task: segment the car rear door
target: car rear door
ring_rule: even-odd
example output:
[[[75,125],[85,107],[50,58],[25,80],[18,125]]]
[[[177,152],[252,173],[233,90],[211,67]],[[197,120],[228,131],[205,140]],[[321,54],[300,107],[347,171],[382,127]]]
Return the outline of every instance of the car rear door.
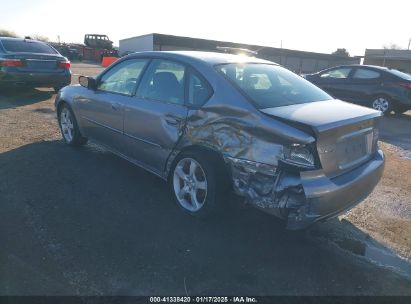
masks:
[[[367,105],[370,101],[372,96],[378,93],[381,89],[382,73],[376,70],[363,67],[355,68],[351,76],[351,82],[350,89],[354,98],[355,98],[355,102],[363,105]]]
[[[350,101],[352,100],[352,95],[349,87],[351,80],[350,76],[352,72],[352,67],[339,67],[324,71],[319,74],[317,79],[316,84],[317,85],[324,90],[334,97],[340,99]]]
[[[188,109],[185,103],[185,90],[186,66],[180,63],[168,60],[158,59],[153,59],[143,77],[139,86],[135,97],[128,100],[125,106],[124,131],[128,156],[141,166],[155,173],[161,175],[164,169],[167,159],[182,135],[187,115]]]
[[[120,62],[107,70],[97,80],[97,88],[94,90],[88,90],[86,95],[77,98],[77,102],[81,113],[82,125],[86,135],[116,151],[123,154],[125,149],[123,132],[124,118],[124,111],[125,107],[134,96],[136,89],[138,80],[149,60],[145,59],[130,59]]]

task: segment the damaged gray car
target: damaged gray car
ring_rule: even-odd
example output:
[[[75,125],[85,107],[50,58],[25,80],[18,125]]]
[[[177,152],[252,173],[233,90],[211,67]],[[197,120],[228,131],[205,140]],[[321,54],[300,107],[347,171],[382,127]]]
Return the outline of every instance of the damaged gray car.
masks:
[[[289,229],[302,229],[315,222],[335,216],[353,207],[369,195],[382,176],[384,165],[384,156],[377,144],[380,112],[334,99],[314,85],[275,63],[251,57],[207,52],[144,52],[129,55],[116,62],[95,78],[80,76],[78,85],[67,87],[60,91],[56,99],[56,109],[63,138],[68,145],[83,145],[89,139],[105,147],[116,154],[168,181],[176,203],[187,213],[199,216],[209,216],[224,205],[229,191],[233,191],[251,205],[285,220]]]

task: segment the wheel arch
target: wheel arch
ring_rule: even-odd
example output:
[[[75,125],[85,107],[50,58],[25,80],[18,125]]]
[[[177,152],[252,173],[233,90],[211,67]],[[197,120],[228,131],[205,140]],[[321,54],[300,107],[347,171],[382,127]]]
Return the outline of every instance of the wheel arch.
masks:
[[[65,99],[61,98],[60,97],[57,101],[56,99],[55,105],[57,120],[60,127],[60,112],[63,106],[66,106],[70,111],[73,116],[75,125],[78,130],[80,138],[78,142],[79,145],[86,143],[88,138],[84,136],[84,132],[82,127],[77,117],[77,113],[74,110],[72,104]]]
[[[204,155],[216,164],[215,166],[221,175],[222,179],[226,180],[231,186],[232,176],[231,171],[228,164],[225,161],[222,153],[210,147],[199,144],[192,144],[194,145],[189,145],[182,148],[171,157],[169,158],[168,163],[165,174],[165,178],[168,182],[171,177],[173,169],[176,163],[180,156],[186,153],[198,153]]]
[[[392,96],[391,96],[385,92],[378,92],[371,95],[370,100],[369,106],[372,108],[373,108],[373,104],[375,100],[379,97],[382,97],[386,99],[389,103],[389,107],[387,111],[387,112],[383,113],[386,115],[389,114],[393,111],[394,111],[398,104],[398,101]]]
[[[58,119],[59,119],[59,113],[63,105],[67,105],[71,108],[70,104],[64,99],[60,99],[56,101],[55,106],[56,111]]]
[[[73,114],[76,120],[79,129],[82,134],[85,134],[85,130],[84,130],[82,122],[79,116],[80,116],[79,109],[75,105],[75,103],[68,98],[67,99],[68,96],[65,97],[67,98],[61,97],[55,100],[55,106],[58,122],[60,118],[59,115],[62,106],[65,105],[69,107]]]
[[[385,92],[376,92],[378,93],[372,92],[374,93],[370,94],[370,100],[373,101],[374,101],[375,98],[380,97],[384,97],[390,99],[388,100],[392,100],[394,99]]]

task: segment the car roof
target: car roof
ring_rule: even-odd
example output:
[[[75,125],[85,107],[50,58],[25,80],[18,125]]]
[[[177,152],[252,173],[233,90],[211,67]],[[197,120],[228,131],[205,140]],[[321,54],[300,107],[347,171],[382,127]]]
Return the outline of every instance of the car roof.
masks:
[[[21,38],[11,37],[4,37],[0,36],[0,40],[4,40],[21,41],[25,41],[34,42],[43,43],[48,44],[46,43],[38,40],[30,39]]]
[[[133,53],[127,56],[134,57],[142,57],[147,56],[151,57],[168,58],[185,61],[198,61],[212,65],[231,63],[262,63],[279,65],[273,62],[257,58],[243,55],[239,55],[223,53],[214,52],[196,51],[153,51],[151,52],[143,52]]]
[[[4,36],[0,36],[0,39],[3,40],[22,40],[22,38],[10,37]]]
[[[382,70],[387,71],[388,69],[389,68],[375,65],[369,65],[355,64],[352,64],[348,65],[344,65],[336,66],[328,69],[331,69],[345,67],[355,67],[370,68]]]
[[[12,40],[23,41],[25,40],[28,41],[26,40],[31,41],[37,41],[39,40],[27,39],[15,37],[1,37],[0,35],[0,39],[3,40]],[[41,42],[40,40],[39,42]]]

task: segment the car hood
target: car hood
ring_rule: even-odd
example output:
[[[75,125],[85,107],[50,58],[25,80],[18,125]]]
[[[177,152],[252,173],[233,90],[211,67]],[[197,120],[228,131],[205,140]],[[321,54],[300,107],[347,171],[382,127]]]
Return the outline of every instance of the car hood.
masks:
[[[325,101],[320,101],[286,106],[260,109],[260,111],[266,114],[286,121],[298,123],[311,127],[317,134],[322,132],[342,126],[357,123],[361,121],[375,118],[381,116],[381,112],[375,110],[338,100],[327,100]]]

